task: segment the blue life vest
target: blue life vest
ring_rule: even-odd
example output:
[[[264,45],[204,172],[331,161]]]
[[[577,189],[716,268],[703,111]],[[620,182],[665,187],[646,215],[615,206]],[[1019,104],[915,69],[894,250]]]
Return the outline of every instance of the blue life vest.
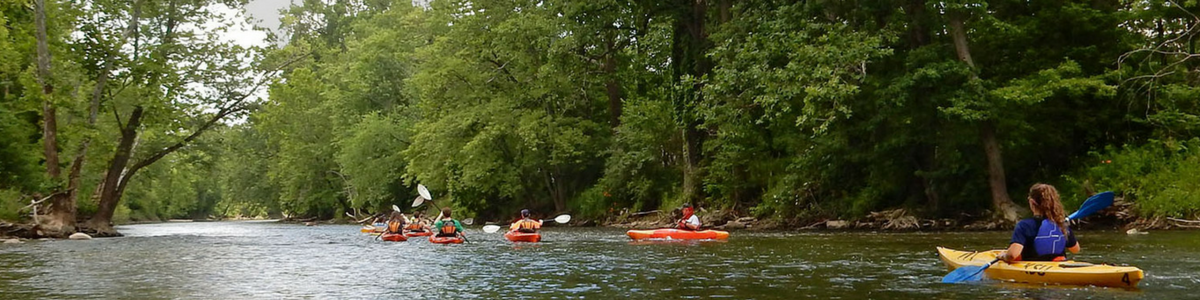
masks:
[[[1052,220],[1046,219],[1041,222],[1037,235],[1034,240],[1034,246],[1038,255],[1043,257],[1050,256],[1062,256],[1065,252],[1067,236]]]

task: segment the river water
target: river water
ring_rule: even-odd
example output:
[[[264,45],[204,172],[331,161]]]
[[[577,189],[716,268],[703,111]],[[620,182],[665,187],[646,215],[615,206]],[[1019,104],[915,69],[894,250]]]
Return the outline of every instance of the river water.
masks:
[[[1178,231],[1132,236],[1117,232],[1076,232],[1084,250],[1077,260],[1131,264],[1145,270],[1146,277],[1136,290],[1090,287],[1037,286],[998,282],[948,285],[938,282],[948,272],[936,255],[935,246],[977,250],[1003,247],[1010,233],[776,233],[734,232],[727,242],[675,242],[633,243],[620,230],[604,228],[546,228],[542,244],[515,244],[504,240],[500,233],[488,234],[476,228],[468,229],[469,244],[437,245],[418,238],[403,242],[379,242],[351,225],[304,226],[269,222],[218,222],[210,223],[172,223],[122,226],[118,228],[127,237],[81,241],[57,240],[0,245],[0,299],[88,298],[127,299],[346,299],[350,298],[397,299],[467,298],[472,299],[652,299],[675,298],[791,299],[804,298],[843,299],[1078,299],[1200,299],[1200,232]]]

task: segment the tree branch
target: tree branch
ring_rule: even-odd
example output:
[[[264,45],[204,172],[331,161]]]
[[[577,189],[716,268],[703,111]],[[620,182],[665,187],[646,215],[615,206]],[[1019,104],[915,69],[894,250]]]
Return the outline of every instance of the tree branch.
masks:
[[[254,84],[247,93],[236,96],[226,105],[221,107],[216,114],[211,117],[202,125],[182,140],[165,148],[159,150],[149,157],[139,161],[131,166],[128,173],[122,181],[123,183],[138,170],[159,160],[169,154],[181,148],[198,137],[218,122],[228,116],[237,112],[243,111],[248,107],[243,103],[263,86],[267,84],[276,74],[288,66],[298,61],[308,55],[301,55],[290,60],[265,74],[265,76]],[[231,91],[226,94],[232,94],[235,92]]]

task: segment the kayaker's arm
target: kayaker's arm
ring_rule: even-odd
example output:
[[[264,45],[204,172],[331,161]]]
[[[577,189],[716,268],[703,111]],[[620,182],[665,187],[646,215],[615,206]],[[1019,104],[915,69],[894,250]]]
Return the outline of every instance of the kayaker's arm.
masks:
[[[1012,243],[1008,249],[1003,253],[998,258],[1006,262],[1007,263],[1011,263],[1019,258],[1023,250],[1024,246],[1019,243]]]
[[[1078,254],[1081,249],[1081,248],[1078,242],[1074,246],[1066,248],[1066,250],[1073,254]]]

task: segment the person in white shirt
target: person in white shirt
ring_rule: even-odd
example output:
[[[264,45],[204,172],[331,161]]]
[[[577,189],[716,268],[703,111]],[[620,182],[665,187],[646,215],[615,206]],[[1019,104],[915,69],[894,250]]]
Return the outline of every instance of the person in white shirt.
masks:
[[[692,204],[685,203],[682,208],[683,218],[677,222],[677,228],[681,229],[692,230],[699,230],[701,226],[701,222],[698,217],[694,214],[694,210],[691,205]]]

